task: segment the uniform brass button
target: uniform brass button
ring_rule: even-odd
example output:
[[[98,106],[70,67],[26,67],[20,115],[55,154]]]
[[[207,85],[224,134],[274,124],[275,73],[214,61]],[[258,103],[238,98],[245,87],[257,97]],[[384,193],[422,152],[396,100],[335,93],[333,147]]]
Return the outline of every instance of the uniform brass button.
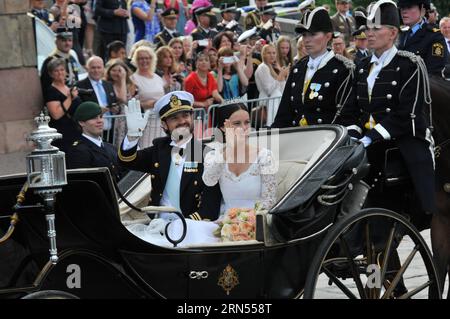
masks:
[[[195,194],[195,198],[199,198],[199,194]]]
[[[292,124],[295,125],[297,123],[294,121],[292,121]]]
[[[155,175],[152,174],[151,177],[151,179],[155,179]]]
[[[152,198],[150,196],[149,198],[149,202],[152,202]]]
[[[365,71],[362,69],[360,69],[359,72],[361,74]]]
[[[391,94],[387,94],[386,97],[388,100],[392,99],[392,95]]]
[[[397,82],[395,81],[393,81],[391,82],[392,86],[396,86],[397,84]]]
[[[155,164],[154,162],[154,167],[157,168],[158,168],[160,164],[157,162]]]
[[[397,73],[400,69],[400,67],[397,67],[396,69]]]
[[[297,67],[296,69],[295,67],[293,70],[293,73],[297,73],[298,71]]]
[[[322,123],[322,119],[319,118],[317,121],[319,125],[320,124]]]
[[[321,112],[321,109],[319,108],[316,109],[317,112]]]
[[[388,113],[392,110],[390,108],[386,108],[386,112]]]
[[[359,98],[361,97],[357,96],[357,100],[361,99]]]
[[[291,101],[294,101],[294,97],[292,96],[290,97]]]
[[[323,96],[321,95],[319,95],[318,98],[319,101],[322,101],[323,100]]]
[[[293,88],[295,87],[295,83],[294,81],[291,85],[292,89]]]
[[[338,73],[338,69],[335,69],[331,72],[335,74]]]
[[[298,110],[296,109],[293,111],[296,113],[298,113]]]
[[[330,83],[329,82],[325,82],[324,85],[325,87],[329,87],[330,85]]]
[[[194,181],[194,184],[195,186],[199,184],[198,183],[197,181]]]

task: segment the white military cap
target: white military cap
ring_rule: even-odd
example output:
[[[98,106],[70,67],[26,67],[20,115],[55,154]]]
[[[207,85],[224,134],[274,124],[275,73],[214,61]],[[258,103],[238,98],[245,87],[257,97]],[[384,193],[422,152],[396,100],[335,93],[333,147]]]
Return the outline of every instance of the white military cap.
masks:
[[[165,95],[158,100],[155,104],[154,108],[158,113],[161,119],[165,119],[169,116],[182,111],[192,111],[193,109],[194,98],[192,94],[188,92],[184,91],[174,91]]]
[[[239,42],[239,43],[244,41],[249,38],[257,34],[257,27],[253,27],[253,28],[248,30],[244,32],[239,36],[237,41]]]

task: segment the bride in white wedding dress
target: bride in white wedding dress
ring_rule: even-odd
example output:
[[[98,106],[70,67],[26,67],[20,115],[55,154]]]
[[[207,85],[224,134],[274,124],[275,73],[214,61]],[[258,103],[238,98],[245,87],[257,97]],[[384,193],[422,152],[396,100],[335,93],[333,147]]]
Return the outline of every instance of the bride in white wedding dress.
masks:
[[[247,143],[250,130],[250,119],[248,110],[243,103],[235,103],[220,107],[216,113],[218,132],[220,136],[215,136],[219,141],[223,135],[226,143],[216,141],[211,144],[213,150],[206,154],[204,161],[203,181],[208,186],[213,186],[219,183],[222,194],[221,214],[217,221],[197,221],[186,219],[187,227],[186,238],[177,246],[181,247],[214,243],[222,241],[212,233],[219,228],[219,222],[230,208],[254,208],[257,203],[261,209],[268,210],[275,204],[277,186],[275,172],[277,166],[271,151],[265,148],[258,148]],[[149,225],[133,225],[126,227],[133,233],[144,240],[160,246],[173,246],[167,240],[164,234],[165,227],[170,220],[158,219],[153,219]],[[168,227],[168,234],[173,239],[179,239],[183,229],[181,220],[175,218]]]

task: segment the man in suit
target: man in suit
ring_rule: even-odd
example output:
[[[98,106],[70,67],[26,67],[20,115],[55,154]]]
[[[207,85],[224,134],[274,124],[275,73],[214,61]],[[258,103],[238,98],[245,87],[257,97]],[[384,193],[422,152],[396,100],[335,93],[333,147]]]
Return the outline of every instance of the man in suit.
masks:
[[[46,88],[51,85],[52,81],[47,69],[47,66],[50,61],[55,58],[62,58],[65,60],[66,68],[66,84],[70,86],[74,85],[78,80],[78,73],[80,69],[80,64],[76,55],[75,51],[72,50],[73,46],[73,33],[64,28],[58,28],[56,32],[56,38],[55,40],[56,48],[44,61],[41,68],[41,86],[44,93],[47,91]]]
[[[450,17],[445,17],[443,18],[442,18],[439,24],[441,32],[444,37],[446,44],[447,51],[449,54],[450,57]],[[448,58],[446,63],[450,63],[450,58]]]
[[[219,185],[208,187],[202,181],[203,167],[203,153],[206,153],[205,146],[193,137],[193,105],[194,99],[191,93],[180,91],[174,91],[160,98],[155,104],[154,108],[158,113],[161,119],[161,126],[166,132],[168,136],[155,139],[152,146],[141,150],[137,149],[138,140],[148,122],[149,110],[142,116],[140,104],[136,99],[131,100],[125,110],[128,132],[119,150],[119,160],[122,165],[130,169],[150,173],[152,185],[149,205],[168,206],[177,208],[185,217],[197,220],[207,219],[212,220],[218,219],[221,201],[221,195]],[[173,214],[166,213],[161,218],[172,218]]]
[[[95,9],[95,15],[97,18],[97,29],[101,36],[101,42],[99,55],[106,60],[106,49],[108,44],[116,40],[122,41],[123,43],[127,43],[128,25],[127,19],[129,18],[129,13],[127,9],[127,0],[96,0]]]
[[[346,47],[350,46],[350,41],[352,41],[352,34],[355,30],[355,26],[356,24],[355,19],[347,14],[349,10],[350,0],[336,0],[336,6],[337,12],[331,18],[332,23],[334,32],[338,32],[343,33]]]
[[[125,169],[121,168],[118,162],[117,149],[112,144],[102,141],[103,125],[103,115],[101,107],[97,103],[91,102],[83,102],[78,107],[72,118],[80,125],[82,131],[82,135],[80,139],[74,142],[67,152],[66,159],[67,168],[71,169],[76,168],[108,167],[113,178],[118,182],[124,175]]]
[[[104,72],[104,64],[102,59],[97,56],[93,56],[88,59],[86,66],[87,66],[88,76],[87,78],[77,83],[77,86],[79,90],[79,96],[83,102],[86,101],[96,102],[102,109],[104,114],[110,115],[118,113],[119,110],[116,104],[117,100],[113,86],[110,82],[104,81],[102,79]],[[108,142],[112,142],[112,134],[107,133],[111,131],[112,125],[112,120],[109,119],[105,121],[104,129],[105,133],[105,138]]]
[[[158,49],[159,47],[168,45],[171,39],[175,38],[180,36],[176,29],[178,21],[178,10],[173,8],[169,8],[162,12],[161,15],[163,21],[164,29],[155,36],[154,43]]]
[[[442,70],[447,62],[448,56],[447,46],[444,38],[439,29],[435,28],[427,23],[424,17],[427,9],[430,9],[430,0],[399,0],[398,4],[403,22],[407,27],[402,30],[403,31],[399,38],[399,49],[411,52],[422,57],[425,62],[429,74],[440,75]]]

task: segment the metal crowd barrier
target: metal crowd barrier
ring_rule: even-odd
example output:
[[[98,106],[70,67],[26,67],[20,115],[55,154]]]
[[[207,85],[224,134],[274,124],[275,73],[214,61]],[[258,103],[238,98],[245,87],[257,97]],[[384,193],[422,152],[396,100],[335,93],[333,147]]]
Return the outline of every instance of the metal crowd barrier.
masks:
[[[242,103],[247,106],[250,113],[251,127],[257,130],[271,125],[275,118],[281,98],[282,96],[247,100],[242,100]],[[201,108],[194,109],[194,136],[199,139],[210,137],[213,132],[213,128],[218,125],[216,117],[219,108],[230,103],[226,102],[222,104],[215,104],[209,107],[208,111]],[[110,122],[110,129],[104,131],[103,139],[118,147],[127,133],[125,114],[111,115],[104,115],[104,116],[105,124],[105,128]],[[149,117],[148,123],[139,142],[141,148],[151,146],[153,139],[166,135],[162,129],[158,114],[152,110]]]

